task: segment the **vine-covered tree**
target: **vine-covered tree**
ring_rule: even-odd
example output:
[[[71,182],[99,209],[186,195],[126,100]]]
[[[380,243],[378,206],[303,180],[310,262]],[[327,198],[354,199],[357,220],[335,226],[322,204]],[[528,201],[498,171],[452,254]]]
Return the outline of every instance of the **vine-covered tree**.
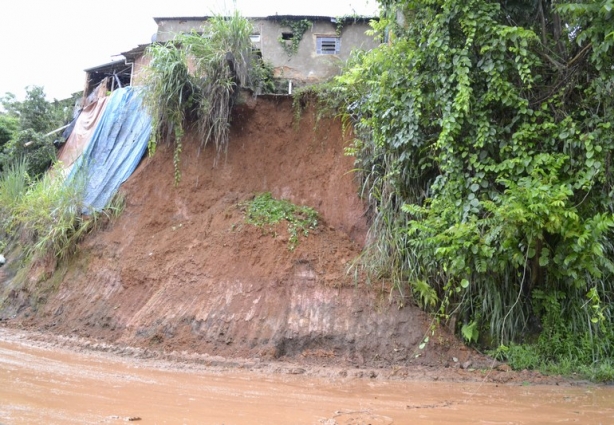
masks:
[[[526,366],[539,366],[565,358],[603,368],[613,375],[611,359],[614,354],[613,307],[614,248],[612,242],[614,181],[611,172],[614,143],[614,39],[613,0],[582,0],[571,3],[543,0],[492,1],[478,0],[382,0],[382,16],[374,31],[387,35],[387,42],[371,52],[358,54],[338,81],[338,91],[348,99],[349,113],[356,120],[357,140],[352,148],[369,198],[373,220],[365,264],[379,276],[388,277],[403,291],[409,287],[416,301],[439,312],[439,318],[459,317],[459,329],[466,340],[492,346],[529,340],[528,335],[541,335],[531,349],[534,355]]]

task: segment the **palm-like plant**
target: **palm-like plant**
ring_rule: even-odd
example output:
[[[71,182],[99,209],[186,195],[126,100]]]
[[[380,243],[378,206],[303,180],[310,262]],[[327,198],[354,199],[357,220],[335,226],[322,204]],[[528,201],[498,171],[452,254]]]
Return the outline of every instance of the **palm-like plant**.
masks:
[[[251,23],[237,12],[228,17],[216,16],[209,19],[201,34],[195,32],[179,35],[169,45],[153,45],[147,50],[152,59],[147,70],[145,104],[152,115],[154,131],[150,145],[150,153],[155,152],[155,146],[158,141],[169,141],[174,137],[175,149],[175,179],[179,180],[180,174],[178,170],[181,141],[187,123],[196,121],[202,148],[210,142],[214,143],[218,155],[227,148],[230,118],[238,87],[250,85],[249,77],[252,55],[250,36],[252,29]]]

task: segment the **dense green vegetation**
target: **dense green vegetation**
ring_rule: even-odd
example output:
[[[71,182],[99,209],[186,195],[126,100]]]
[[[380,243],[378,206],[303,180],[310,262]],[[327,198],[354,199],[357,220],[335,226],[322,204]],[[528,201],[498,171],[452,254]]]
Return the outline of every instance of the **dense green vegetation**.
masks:
[[[153,131],[150,143],[150,153],[154,152],[158,142],[174,142],[175,181],[180,181],[179,165],[183,137],[187,125],[195,123],[203,149],[211,141],[219,154],[227,149],[231,111],[237,99],[239,87],[259,88],[270,84],[270,71],[253,52],[250,35],[253,31],[251,23],[236,11],[231,17],[213,16],[207,22],[202,33],[178,34],[172,42],[165,44],[152,44],[147,52],[151,59],[146,75],[145,88],[145,103],[153,118]]]
[[[76,178],[69,184],[65,184],[63,178],[45,172],[55,159],[56,149],[53,145],[53,139],[60,137],[59,133],[47,136],[46,134],[62,126],[72,118],[74,99],[50,102],[46,100],[43,87],[27,87],[25,101],[18,101],[10,92],[1,98],[4,112],[0,113],[0,249],[17,249],[24,260],[50,257],[59,259],[74,251],[77,242],[83,233],[89,230],[95,222],[95,217],[82,217],[84,179]]]
[[[356,139],[347,152],[355,156],[371,218],[370,240],[361,262],[374,278],[389,280],[407,297],[433,313],[439,322],[457,323],[456,330],[469,343],[488,348],[515,367],[567,373],[578,371],[597,380],[614,380],[614,182],[611,169],[614,139],[614,0],[578,0],[567,4],[548,0],[380,0],[383,15],[372,27],[385,43],[372,51],[355,53],[341,76],[320,90],[322,106],[343,102],[345,118],[354,124]],[[171,44],[150,46],[145,102],[155,122],[149,152],[160,142],[174,143],[175,178],[178,183],[182,139],[188,125],[196,125],[202,148],[213,142],[218,155],[227,148],[231,111],[240,87],[260,87],[271,82],[271,72],[251,52],[249,21],[237,15],[211,18],[201,34],[179,35]],[[65,256],[94,222],[81,217],[82,188],[77,178],[71,187],[42,174],[55,156],[50,137],[43,135],[65,123],[73,105],[46,102],[42,88],[33,87],[21,103],[9,94],[1,99],[4,110],[0,115],[0,249],[19,236],[25,243],[28,257]],[[296,247],[299,235],[318,225],[316,213],[262,194],[246,205],[247,223],[265,227],[288,221],[289,249]]]
[[[54,139],[59,137],[60,133],[47,136],[45,135],[71,121],[75,99],[69,99],[50,102],[46,100],[44,89],[39,86],[26,87],[26,95],[24,101],[18,101],[12,93],[6,93],[0,100],[4,112],[0,112],[0,171],[23,158],[27,158],[28,170],[29,175],[33,178],[40,176],[55,159],[55,149],[52,143]]]
[[[0,176],[0,214],[4,235],[7,239],[19,237],[23,245],[25,258],[40,259],[50,255],[59,259],[73,252],[77,242],[83,233],[89,230],[92,223],[88,217],[81,217],[81,211],[83,204],[83,185],[76,180],[69,184],[65,184],[63,179],[46,173],[38,180],[32,181],[28,173],[26,159],[11,164]]]
[[[614,148],[614,0],[579,1],[566,3],[538,0],[495,1],[473,0],[381,0],[382,16],[373,31],[387,38],[387,42],[371,52],[356,54],[336,82],[332,95],[346,99],[346,116],[354,120],[357,137],[349,151],[355,156],[372,217],[370,243],[361,262],[375,276],[389,280],[441,320],[459,321],[457,331],[469,342],[497,349],[496,354],[509,359],[514,366],[568,371],[580,370],[598,379],[614,379],[614,246],[612,242],[614,182],[611,171]]]

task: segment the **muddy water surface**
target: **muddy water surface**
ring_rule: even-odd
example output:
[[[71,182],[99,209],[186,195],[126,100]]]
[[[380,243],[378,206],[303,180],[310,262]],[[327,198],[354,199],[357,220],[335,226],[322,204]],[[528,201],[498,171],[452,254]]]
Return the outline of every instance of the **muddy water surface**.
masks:
[[[115,424],[130,422],[141,424],[211,424],[216,425],[293,424],[340,425],[428,424],[549,424],[557,423],[614,424],[614,388],[598,386],[499,385],[477,382],[464,383],[417,381],[389,381],[377,379],[332,378],[241,370],[212,370],[162,362],[155,362],[31,345],[26,341],[7,337],[5,330],[0,330],[0,424]]]

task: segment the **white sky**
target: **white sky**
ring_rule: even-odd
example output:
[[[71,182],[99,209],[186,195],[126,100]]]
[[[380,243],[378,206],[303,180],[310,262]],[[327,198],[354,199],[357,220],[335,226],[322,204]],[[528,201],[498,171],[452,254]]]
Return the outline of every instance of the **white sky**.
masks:
[[[82,0],[5,0],[0,23],[0,96],[12,91],[20,101],[25,95],[25,87],[29,85],[44,86],[48,99],[63,99],[83,88],[85,76],[84,69],[107,63],[113,60],[112,56],[149,42],[158,28],[152,17],[192,16],[205,16],[234,9],[232,0],[109,0],[102,1]],[[236,5],[244,16],[264,16],[278,14],[340,16],[353,13],[374,16],[378,13],[376,0],[237,0]]]

